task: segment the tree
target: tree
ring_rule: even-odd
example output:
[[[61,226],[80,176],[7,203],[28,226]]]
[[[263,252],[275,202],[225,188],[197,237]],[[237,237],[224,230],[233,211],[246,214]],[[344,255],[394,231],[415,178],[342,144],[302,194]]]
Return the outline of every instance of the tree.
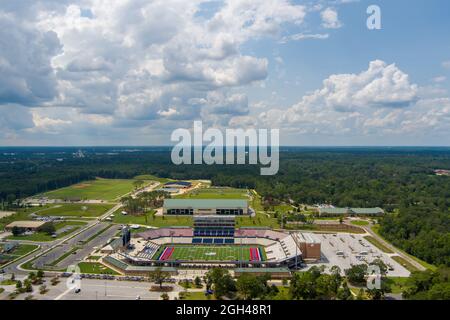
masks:
[[[243,273],[245,274],[240,275],[236,283],[236,287],[239,294],[245,299],[249,299],[262,298],[269,293],[269,289],[270,289],[267,285],[267,280],[268,280],[267,276],[256,276],[249,274]]]
[[[11,230],[11,231],[13,235],[14,236],[18,236],[24,233],[25,231],[25,229],[23,228],[17,227],[19,226],[14,226]]]
[[[18,280],[16,283],[16,289],[20,289],[19,290],[21,289],[23,285],[22,286],[22,281]]]
[[[159,267],[149,274],[149,278],[154,282],[160,286],[160,289],[162,289],[162,284],[167,281],[170,277],[170,273],[164,271],[163,272],[161,267]]]
[[[137,189],[139,189],[146,183],[142,180],[135,180],[133,183],[134,188]]]
[[[165,300],[170,300],[170,298],[168,294],[167,293],[163,293],[161,296],[162,299]]]
[[[46,223],[38,230],[42,232],[43,232],[49,235],[51,235],[55,233],[56,231],[56,229],[53,223]]]
[[[228,270],[220,268],[214,268],[209,270],[205,277],[205,281],[208,290],[213,289],[215,297],[219,299],[225,296],[229,296],[236,291],[236,286],[235,282],[229,273]]]
[[[403,293],[403,298],[408,299],[415,299],[426,300],[430,299],[435,300],[446,300],[450,299],[450,268],[443,266],[434,271],[429,271],[431,270],[413,272],[409,278],[406,284],[407,289]]]
[[[342,282],[341,269],[337,266],[333,266],[330,268],[331,276],[330,283],[331,287],[331,291],[334,295],[338,295],[337,294]]]
[[[202,281],[200,277],[196,276],[194,280],[194,283],[197,288],[201,287],[202,285]]]
[[[30,280],[29,279],[25,279],[27,280],[24,280],[24,288],[26,292],[32,292],[33,290],[32,284]]]
[[[345,273],[350,283],[356,285],[361,285],[365,284],[366,280],[365,279],[367,271],[367,265],[363,264],[358,264],[360,265],[355,265],[350,268],[345,270]]]
[[[320,277],[321,271],[316,267],[312,267],[310,270],[303,272],[296,273],[292,278],[289,292],[292,299],[298,299],[311,300],[316,298],[316,280]]]
[[[346,281],[344,281],[342,285],[342,288],[339,289],[337,294],[337,298],[341,300],[353,300],[353,296],[350,290]]]
[[[365,300],[365,294],[364,289],[360,289],[358,292],[357,297],[356,295],[356,300]]]

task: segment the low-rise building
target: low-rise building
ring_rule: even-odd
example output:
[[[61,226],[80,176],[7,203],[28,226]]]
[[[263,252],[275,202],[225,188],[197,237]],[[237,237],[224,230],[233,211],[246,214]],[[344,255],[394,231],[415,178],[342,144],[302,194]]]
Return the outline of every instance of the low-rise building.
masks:
[[[49,223],[48,221],[15,221],[5,226],[5,230],[10,231],[15,227],[17,227],[25,230],[26,231],[38,231],[45,225]]]
[[[174,181],[172,182],[168,182],[164,184],[164,188],[170,188],[185,189],[190,188],[192,185],[192,183],[187,181]]]
[[[248,204],[247,200],[236,199],[164,199],[163,214],[174,215],[249,215]]]
[[[379,216],[384,214],[384,210],[378,207],[374,208],[336,208],[332,207],[334,208],[319,208],[318,210],[319,216]]]

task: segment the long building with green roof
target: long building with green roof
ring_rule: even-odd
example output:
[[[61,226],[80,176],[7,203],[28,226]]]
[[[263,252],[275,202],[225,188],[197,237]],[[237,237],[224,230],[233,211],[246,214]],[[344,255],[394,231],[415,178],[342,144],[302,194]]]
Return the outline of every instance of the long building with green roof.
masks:
[[[170,215],[248,215],[249,213],[247,200],[239,199],[178,199],[164,199],[163,213]]]

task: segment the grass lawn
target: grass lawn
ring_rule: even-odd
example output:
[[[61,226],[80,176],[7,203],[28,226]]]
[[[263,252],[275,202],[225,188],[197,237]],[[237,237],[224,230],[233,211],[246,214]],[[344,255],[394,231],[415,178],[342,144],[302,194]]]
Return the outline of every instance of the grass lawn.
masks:
[[[193,226],[193,220],[191,216],[155,216],[154,212],[148,213],[146,215],[140,215],[136,216],[132,215],[122,215],[121,210],[117,210],[112,222],[122,224],[134,224],[152,226],[157,227],[180,226]]]
[[[100,256],[88,256],[87,259],[90,260],[101,260],[99,259],[103,257]]]
[[[36,215],[45,216],[60,216],[83,217],[97,217],[105,213],[115,205],[109,204],[63,204],[61,205],[54,205],[50,208],[39,211]]]
[[[183,292],[183,298],[180,298],[180,300],[215,300],[217,299],[213,296],[215,295],[204,295],[206,294],[202,291],[198,292]]]
[[[278,228],[280,227],[278,221],[273,214],[265,212],[261,203],[261,199],[259,195],[258,196],[254,190],[251,191],[251,200],[249,205],[256,213],[256,217],[236,217],[236,227],[265,227]]]
[[[369,222],[364,220],[353,220],[352,219],[351,224],[358,226],[365,226],[369,225]]]
[[[195,260],[210,261],[238,261],[236,260],[250,261],[250,248],[259,248],[262,255],[261,260],[265,261],[265,254],[263,246],[233,245],[222,245],[218,246],[210,245],[176,245],[174,246],[161,246],[154,256],[154,258],[160,257],[166,248],[174,248],[174,250],[167,261],[182,260],[191,261]]]
[[[418,269],[416,267],[406,260],[399,256],[392,256],[391,258],[395,261],[397,262],[404,267],[409,271],[411,272],[418,271]]]
[[[365,236],[364,239],[366,240],[382,251],[382,252],[387,253],[395,253],[391,249],[387,247],[380,242],[378,240],[371,236]]]
[[[157,177],[153,175],[148,174],[146,175],[141,175],[134,177],[134,180],[152,181],[156,181],[162,183],[166,183],[170,181],[174,181],[174,180],[167,178],[163,178]]]
[[[38,246],[37,245],[27,244],[20,244],[7,254],[0,254],[0,267],[1,267],[17,259],[25,256],[29,254],[34,250],[38,248]]]
[[[36,232],[30,235],[8,236],[7,239],[14,240],[24,240],[41,242],[42,241],[52,241],[63,237],[75,231],[81,227],[81,226],[86,225],[86,222],[76,221],[63,221],[61,222],[55,223],[55,227],[57,231],[67,226],[75,226],[72,228],[64,232],[58,234],[56,238],[52,238],[52,236],[42,232]]]
[[[406,289],[408,288],[407,284],[408,278],[402,277],[389,277],[387,278],[391,285],[391,287],[392,293],[397,294],[401,293]]]
[[[118,275],[119,273],[107,267],[100,263],[94,262],[80,262],[78,265],[79,268],[81,273],[99,274],[103,274]]]
[[[265,227],[278,228],[279,226],[277,219],[270,215],[269,216],[265,213],[257,213],[255,217],[236,217],[236,226],[237,228],[242,227]]]
[[[284,214],[294,210],[295,208],[288,204],[282,204],[278,205],[275,205],[273,209],[276,211]]]
[[[17,256],[17,257],[26,255],[28,254],[37,248],[39,247],[37,245],[29,244],[20,244],[8,254]]]
[[[95,179],[97,180],[87,181],[45,193],[44,195],[52,199],[69,199],[74,198],[94,200],[114,201],[128,193],[134,190],[133,182],[136,181],[133,179]],[[149,181],[145,181],[148,185]]]
[[[179,195],[174,196],[174,198],[193,199],[248,199],[248,193],[247,189],[225,188],[198,188],[186,193]]]

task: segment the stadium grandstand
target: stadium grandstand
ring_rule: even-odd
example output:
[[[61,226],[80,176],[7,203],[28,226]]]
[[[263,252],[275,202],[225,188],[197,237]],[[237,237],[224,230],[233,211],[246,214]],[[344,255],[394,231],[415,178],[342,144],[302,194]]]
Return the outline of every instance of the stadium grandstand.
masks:
[[[236,215],[240,216],[249,214],[248,204],[247,200],[235,199],[164,199],[163,214],[170,215]]]

